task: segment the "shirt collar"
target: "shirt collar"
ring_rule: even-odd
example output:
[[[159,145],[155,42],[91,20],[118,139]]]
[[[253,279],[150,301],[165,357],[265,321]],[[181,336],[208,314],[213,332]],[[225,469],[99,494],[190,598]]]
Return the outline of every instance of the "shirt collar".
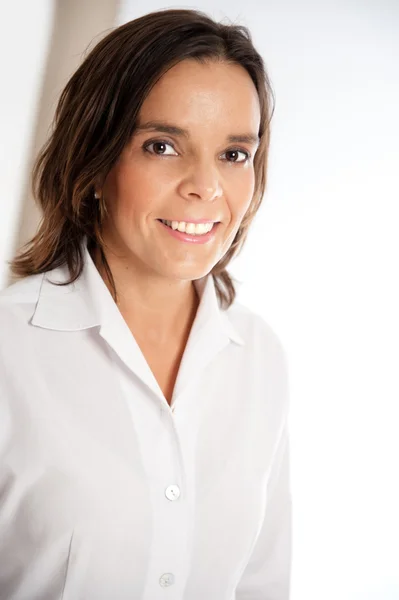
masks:
[[[61,331],[76,331],[109,324],[110,320],[119,310],[93,261],[87,248],[87,237],[82,240],[82,249],[84,260],[84,266],[81,275],[75,282],[60,286],[52,283],[66,283],[69,278],[69,271],[66,264],[62,265],[44,273],[37,303],[31,322],[34,326]],[[232,323],[226,311],[220,308],[212,275],[208,274],[194,282],[200,301],[193,326],[196,333],[211,326],[228,336],[231,340],[242,346],[245,342]]]

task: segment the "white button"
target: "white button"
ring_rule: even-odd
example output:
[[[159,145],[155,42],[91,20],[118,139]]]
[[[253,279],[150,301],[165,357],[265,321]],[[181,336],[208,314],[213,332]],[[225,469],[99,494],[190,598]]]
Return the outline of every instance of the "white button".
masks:
[[[160,577],[159,582],[162,587],[167,587],[173,584],[174,582],[174,575],[171,573],[165,573]]]
[[[180,497],[180,490],[178,486],[176,485],[171,485],[167,487],[165,491],[165,495],[168,499],[173,501],[174,500]]]

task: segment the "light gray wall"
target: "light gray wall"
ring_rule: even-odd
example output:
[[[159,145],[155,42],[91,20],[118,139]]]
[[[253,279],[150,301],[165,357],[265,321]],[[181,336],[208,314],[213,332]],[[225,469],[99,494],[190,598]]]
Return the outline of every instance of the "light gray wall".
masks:
[[[1,140],[1,150],[6,159],[0,163],[1,202],[4,207],[5,219],[0,222],[0,288],[13,281],[5,264],[34,234],[41,215],[32,198],[30,176],[33,163],[38,152],[47,139],[59,95],[69,78],[80,63],[87,48],[114,26],[118,7],[118,0],[53,0],[40,0],[24,4],[21,16],[21,3],[3,2],[0,7],[1,20],[8,42],[14,44],[12,51],[4,38],[0,42],[2,48],[1,61],[10,66],[5,73],[4,87],[8,92],[7,99],[1,98],[1,131],[7,131]]]
[[[21,16],[21,2],[1,2],[0,7],[0,70],[1,74],[0,115],[0,203],[1,210],[0,229],[0,289],[7,284],[7,269],[5,261],[11,259],[19,227],[19,222],[23,208],[21,199],[24,191],[32,147],[32,132],[39,108],[40,90],[44,76],[46,54],[50,38],[53,15],[53,0],[39,0],[35,3],[25,3],[23,19]]]

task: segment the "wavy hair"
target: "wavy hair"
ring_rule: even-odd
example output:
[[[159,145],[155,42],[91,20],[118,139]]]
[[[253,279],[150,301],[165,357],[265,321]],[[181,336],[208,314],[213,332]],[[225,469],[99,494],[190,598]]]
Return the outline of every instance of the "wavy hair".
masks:
[[[193,59],[202,63],[213,60],[240,65],[245,68],[255,85],[259,98],[261,115],[259,131],[260,144],[254,159],[255,185],[252,200],[229,249],[211,271],[220,306],[227,308],[233,303],[236,293],[232,277],[226,268],[232,258],[239,253],[246,239],[249,227],[262,201],[266,186],[267,163],[270,135],[270,122],[274,110],[273,93],[262,58],[253,45],[250,32],[242,25],[218,23],[199,10],[167,9],[153,12],[128,22],[114,29],[95,45],[72,76],[60,95],[53,122],[51,135],[37,157],[32,174],[32,187],[35,200],[41,209],[42,217],[36,234],[9,263],[12,273],[18,277],[42,273],[67,263],[71,278],[64,285],[74,282],[82,273],[84,261],[81,241],[87,236],[89,252],[97,249],[115,301],[117,297],[116,287],[104,253],[102,226],[106,213],[105,205],[94,197],[95,183],[104,179],[115,163],[134,132],[140,107],[152,88],[167,70],[184,59]]]

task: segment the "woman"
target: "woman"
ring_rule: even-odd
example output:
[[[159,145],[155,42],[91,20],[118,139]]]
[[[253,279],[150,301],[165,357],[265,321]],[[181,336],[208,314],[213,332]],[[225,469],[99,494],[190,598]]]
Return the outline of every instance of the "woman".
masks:
[[[112,31],[91,51],[64,89],[56,112],[54,130],[34,169],[35,191],[44,215],[37,234],[11,265],[21,279],[0,294],[0,400],[0,596],[2,600],[127,600],[168,598],[194,600],[286,600],[289,595],[291,505],[289,483],[287,367],[284,352],[276,335],[261,317],[234,301],[234,286],[226,267],[242,246],[265,189],[272,95],[263,63],[244,27],[216,23],[199,11],[167,10],[145,15]]]

